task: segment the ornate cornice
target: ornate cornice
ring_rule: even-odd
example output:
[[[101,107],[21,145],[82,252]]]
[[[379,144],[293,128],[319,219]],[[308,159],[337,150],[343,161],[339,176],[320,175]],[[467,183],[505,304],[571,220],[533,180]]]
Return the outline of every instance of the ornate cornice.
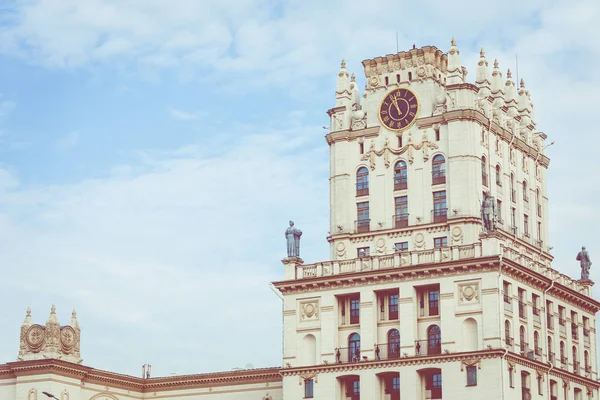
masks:
[[[140,392],[154,392],[168,390],[178,390],[231,385],[279,382],[283,379],[279,373],[280,367],[201,374],[185,375],[144,379],[126,375],[96,369],[55,359],[48,359],[44,360],[20,361],[0,365],[0,379],[9,379],[22,376],[52,374],[59,375],[80,380],[83,383],[97,384]]]
[[[371,360],[354,363],[334,364],[301,367],[285,368],[279,371],[283,377],[307,374],[335,373],[346,371],[352,371],[381,368],[389,368],[419,365],[439,365],[440,363],[455,362],[472,362],[473,358],[479,360],[497,358],[501,357],[504,353],[504,349],[494,349],[471,352],[467,352],[443,354],[439,355],[408,357],[391,360]]]
[[[345,130],[335,131],[328,134],[325,137],[329,145],[338,141],[358,140],[356,139],[361,138],[378,137],[381,126],[376,126],[363,129],[357,130]]]
[[[591,385],[598,389],[600,386],[600,382],[593,380],[584,377],[559,368],[552,368],[550,372],[550,365],[509,352],[506,356],[507,362],[512,369],[516,365],[524,366],[535,370],[539,372],[548,373],[556,377],[561,378],[565,381],[579,384],[586,387]]]

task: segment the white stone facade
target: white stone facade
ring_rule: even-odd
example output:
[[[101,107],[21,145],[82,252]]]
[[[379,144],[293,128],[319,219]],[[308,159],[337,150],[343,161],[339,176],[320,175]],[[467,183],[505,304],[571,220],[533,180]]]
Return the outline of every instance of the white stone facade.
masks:
[[[334,107],[328,111],[332,122],[326,139],[330,147],[331,249],[330,260],[305,265],[300,258],[285,258],[283,280],[273,283],[283,295],[283,367],[163,378],[136,378],[82,366],[79,352],[80,332],[74,313],[70,325],[61,327],[53,310],[45,326],[33,324],[29,311],[21,329],[20,361],[0,365],[0,400],[37,400],[45,390],[61,400],[187,399],[252,400],[287,400],[309,398],[333,400],[518,399],[599,399],[596,316],[600,303],[590,297],[592,281],[576,281],[553,269],[548,246],[546,176],[549,160],[544,154],[546,135],[536,131],[533,105],[522,81],[517,89],[508,70],[505,81],[496,61],[491,69],[482,49],[474,83],[466,83],[467,69],[460,64],[460,51],[453,39],[448,55],[431,46],[363,61],[367,84],[362,96],[344,61],[338,74]],[[493,196],[493,226],[483,229],[483,194]],[[395,111],[404,116],[392,123],[384,118]]]

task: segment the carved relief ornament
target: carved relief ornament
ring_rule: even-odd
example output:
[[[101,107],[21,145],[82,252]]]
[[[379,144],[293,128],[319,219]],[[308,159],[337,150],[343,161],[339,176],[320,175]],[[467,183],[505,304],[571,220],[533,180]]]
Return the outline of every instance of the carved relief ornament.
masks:
[[[390,158],[390,154],[397,155],[407,154],[407,157],[410,164],[414,163],[414,150],[422,150],[423,154],[423,161],[427,161],[430,155],[428,151],[438,149],[439,147],[436,143],[430,141],[426,132],[424,132],[421,143],[417,144],[413,143],[412,135],[409,131],[407,144],[399,148],[393,149],[395,148],[390,147],[388,138],[386,138],[382,149],[378,150],[375,149],[375,141],[371,139],[370,148],[361,158],[362,161],[369,161],[371,170],[375,170],[376,164],[376,158],[382,156],[384,157],[384,163],[386,168],[389,168],[391,163]]]

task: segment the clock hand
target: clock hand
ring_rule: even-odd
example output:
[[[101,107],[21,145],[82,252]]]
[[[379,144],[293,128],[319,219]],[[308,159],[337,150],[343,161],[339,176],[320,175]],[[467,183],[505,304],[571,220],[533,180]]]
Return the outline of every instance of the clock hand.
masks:
[[[401,115],[402,114],[398,105],[397,100],[394,96],[392,99],[392,101],[395,106],[397,110],[399,115]]]

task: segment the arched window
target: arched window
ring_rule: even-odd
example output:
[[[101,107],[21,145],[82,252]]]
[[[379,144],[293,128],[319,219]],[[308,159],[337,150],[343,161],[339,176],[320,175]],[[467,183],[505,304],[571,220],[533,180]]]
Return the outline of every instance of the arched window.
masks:
[[[303,365],[317,365],[316,358],[316,339],[314,335],[308,334],[303,338],[302,349],[302,357]]]
[[[537,211],[538,217],[542,217],[542,207],[540,193],[539,187],[537,190],[536,188],[536,201]]]
[[[584,353],[584,366],[586,374],[591,372],[591,367],[589,363],[589,354],[587,350],[585,350]]]
[[[483,186],[488,186],[488,181],[487,166],[486,157],[484,156],[482,156],[481,161],[482,181]]]
[[[428,355],[437,354],[441,354],[441,331],[438,325],[433,325],[428,328],[427,332],[428,340]]]
[[[400,74],[397,74],[396,77],[397,83],[400,83]]]
[[[534,351],[536,355],[537,356],[541,357],[541,348],[539,344],[539,333],[536,331],[534,331]]]
[[[505,320],[504,328],[505,332],[505,342],[507,346],[513,345],[512,344],[511,329],[509,320]]]
[[[360,336],[358,333],[354,333],[349,336],[348,343],[348,358],[349,362],[356,362],[360,361]]]
[[[524,180],[523,183],[523,198],[524,202],[528,202],[529,201],[528,190],[527,181]]]
[[[474,351],[478,350],[479,345],[478,344],[479,340],[477,322],[472,318],[467,318],[463,323],[463,332],[462,332],[464,343],[464,351]]]
[[[442,184],[446,182],[445,161],[444,157],[439,154],[433,158],[432,163],[432,184],[434,185],[438,184]]]
[[[400,358],[400,334],[397,329],[393,329],[388,332],[388,358]]]
[[[361,167],[357,172],[356,195],[357,196],[364,196],[369,194],[369,175],[367,167]]]
[[[394,190],[402,190],[407,189],[407,166],[406,162],[402,161],[398,161],[395,165],[394,170]]]
[[[499,164],[497,165],[495,170],[496,174],[496,185],[501,187],[502,185],[502,181],[501,168]]]
[[[510,180],[510,185],[511,199],[513,203],[516,203],[516,195],[515,188],[514,184],[515,184],[514,178],[514,174],[511,173]]]
[[[526,341],[526,334],[525,327],[523,326],[521,326],[519,330],[520,347],[520,351],[523,353],[525,353],[527,351],[527,347],[528,343]]]

